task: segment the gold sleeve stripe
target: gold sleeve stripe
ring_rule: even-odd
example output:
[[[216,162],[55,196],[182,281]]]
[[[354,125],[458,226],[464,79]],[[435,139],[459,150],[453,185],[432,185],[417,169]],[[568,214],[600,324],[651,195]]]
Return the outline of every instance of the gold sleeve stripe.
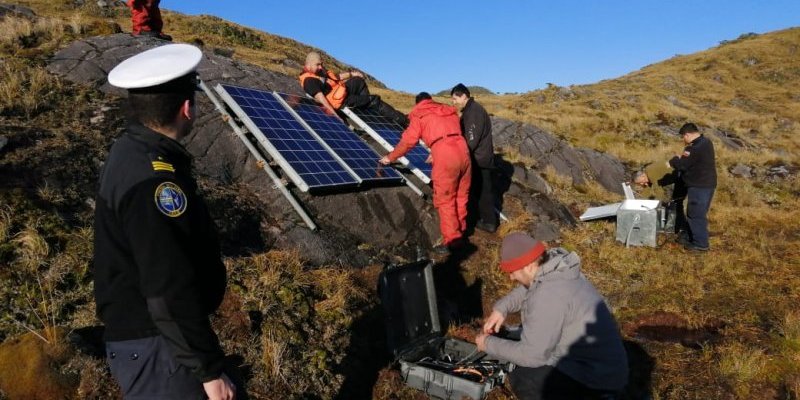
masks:
[[[163,162],[158,161],[154,161],[153,160],[152,165],[154,171],[166,171],[175,172],[174,166],[171,164]]]

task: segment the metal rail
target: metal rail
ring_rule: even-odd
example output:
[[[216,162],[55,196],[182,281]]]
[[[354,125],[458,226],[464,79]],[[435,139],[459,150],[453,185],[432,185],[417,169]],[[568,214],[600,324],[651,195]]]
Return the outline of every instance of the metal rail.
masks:
[[[243,129],[235,123],[233,118],[227,111],[220,101],[202,80],[199,85],[204,92],[214,105],[215,109],[221,114],[223,120],[229,125],[255,158],[258,160],[258,166],[262,168],[268,175],[273,182],[275,186],[284,196],[289,202],[307,226],[312,230],[316,230],[317,226],[292,194],[286,187],[284,183],[277,175],[260,152],[247,137]]]

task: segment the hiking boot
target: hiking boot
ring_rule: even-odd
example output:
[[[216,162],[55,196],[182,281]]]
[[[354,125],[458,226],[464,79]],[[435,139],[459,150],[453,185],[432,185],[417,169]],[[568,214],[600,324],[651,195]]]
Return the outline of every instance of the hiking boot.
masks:
[[[684,245],[684,249],[689,250],[687,251],[702,252],[706,252],[710,250],[711,249],[707,246],[701,246],[694,243],[688,243]]]
[[[174,39],[169,35],[165,34],[161,32],[151,31],[146,31],[142,30],[139,34],[134,34],[134,36],[143,37],[151,37],[167,41],[171,41]]]
[[[465,248],[467,243],[467,242],[463,237],[454,240],[447,244],[448,249],[452,252],[456,252],[461,250]]]
[[[450,250],[449,247],[443,244],[439,244],[441,245],[434,246],[431,252],[435,255],[443,256],[448,255],[450,254]]]
[[[382,101],[379,95],[370,95],[369,98],[369,103],[367,104],[367,108],[372,109],[379,112]]]
[[[495,233],[497,229],[497,225],[487,223],[481,220],[476,223],[475,228],[489,233]]]
[[[690,245],[692,244],[691,240],[688,235],[684,232],[680,232],[676,238],[676,242],[681,245],[686,246]]]

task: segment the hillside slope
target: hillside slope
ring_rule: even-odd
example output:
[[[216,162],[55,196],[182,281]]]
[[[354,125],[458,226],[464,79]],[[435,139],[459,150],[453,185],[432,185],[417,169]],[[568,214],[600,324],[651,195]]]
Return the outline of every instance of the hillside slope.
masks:
[[[743,143],[757,148],[758,152],[769,151],[771,156],[796,162],[800,153],[800,64],[800,27],[761,35],[743,35],[741,39],[726,42],[718,47],[690,55],[681,55],[649,66],[619,78],[588,85],[561,87],[554,86],[520,95],[491,97],[486,100],[494,114],[532,123],[568,137],[573,143],[611,152],[618,157],[634,161],[645,161],[647,156],[640,150],[669,143],[660,133],[690,120],[710,129],[738,137]]]

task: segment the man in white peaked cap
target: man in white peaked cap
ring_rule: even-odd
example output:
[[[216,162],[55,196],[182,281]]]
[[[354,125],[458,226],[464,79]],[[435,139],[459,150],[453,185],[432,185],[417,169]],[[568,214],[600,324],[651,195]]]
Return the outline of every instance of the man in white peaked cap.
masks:
[[[208,318],[222,302],[226,284],[226,271],[221,259],[216,229],[191,174],[191,156],[178,141],[189,134],[196,116],[194,104],[197,85],[196,69],[203,54],[197,47],[184,44],[171,44],[143,52],[122,62],[109,73],[109,84],[127,89],[132,122],[112,147],[103,167],[96,201],[94,258],[95,274],[95,297],[98,315],[105,325],[107,359],[125,399],[235,399],[235,387],[223,372],[224,354]]]

